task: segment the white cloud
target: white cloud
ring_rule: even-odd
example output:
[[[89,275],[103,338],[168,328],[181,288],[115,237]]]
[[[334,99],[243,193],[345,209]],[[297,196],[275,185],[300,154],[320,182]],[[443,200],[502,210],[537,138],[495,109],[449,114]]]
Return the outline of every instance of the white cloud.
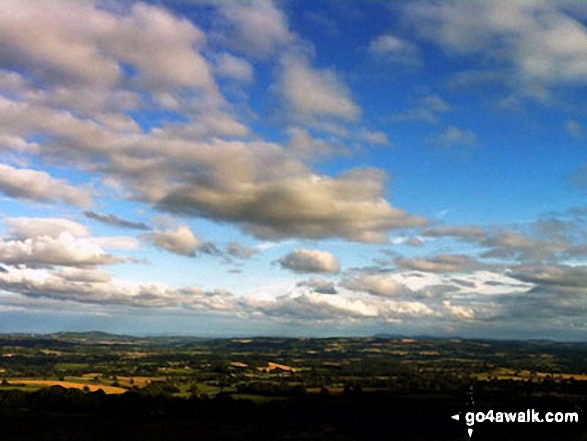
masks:
[[[417,106],[404,112],[398,113],[392,116],[391,121],[422,121],[432,123],[437,123],[439,120],[441,115],[451,110],[451,106],[438,95],[434,94],[425,96]]]
[[[344,280],[341,283],[342,286],[352,291],[365,292],[375,296],[386,297],[402,297],[410,294],[410,290],[403,284],[398,282],[393,275],[385,274],[360,274]]]
[[[380,35],[371,41],[369,45],[369,51],[377,57],[390,62],[411,66],[420,66],[422,62],[419,49],[417,45],[411,42],[393,35]]]
[[[0,122],[5,136],[19,144],[33,137],[42,136],[42,159],[99,175],[103,182],[115,183],[117,194],[175,213],[182,213],[235,224],[258,237],[272,240],[290,237],[319,238],[337,237],[366,242],[384,242],[390,229],[424,224],[424,220],[391,206],[386,199],[385,174],[375,170],[352,170],[335,177],[317,174],[290,148],[253,139],[243,142],[225,140],[252,136],[250,129],[236,119],[218,97],[217,88],[210,76],[210,68],[198,58],[206,43],[206,36],[192,24],[159,7],[137,4],[121,7],[120,12],[94,7],[89,3],[42,4],[30,1],[17,8],[24,21],[11,25],[2,30],[26,42],[13,42],[1,55],[23,74],[13,72],[4,78],[12,93],[0,96]],[[289,55],[281,68],[300,80],[307,79],[307,91],[300,95],[290,90],[304,117],[312,119],[330,116],[347,121],[358,117],[360,110],[350,97],[348,89],[331,69],[313,70],[305,58]],[[291,37],[282,13],[269,2],[254,2],[248,4],[222,5],[223,14],[233,14],[236,29],[245,29],[249,11],[256,18],[259,11],[272,10],[283,18],[279,28],[288,32],[271,31],[275,41],[289,41]],[[161,111],[161,106],[174,110],[186,118],[186,122],[168,122],[145,133],[129,120],[128,112],[145,104]],[[60,50],[72,57],[79,51],[82,60],[96,58],[95,72],[84,63],[58,64],[50,56]],[[52,43],[29,42],[21,33],[32,27],[46,29]],[[297,132],[293,137],[298,147],[308,143],[307,132]],[[385,141],[380,133],[371,133],[368,138],[377,143]],[[310,147],[328,148],[319,140]],[[25,55],[13,63],[16,51]],[[241,7],[247,14],[238,16]]]
[[[86,226],[71,220],[59,218],[33,218],[20,217],[16,218],[6,218],[3,222],[9,229],[9,235],[13,236],[20,239],[47,236],[53,238],[57,238],[61,233],[65,232],[75,237],[85,237],[90,235],[90,231]]]
[[[479,54],[495,65],[511,70],[516,75],[516,82],[529,91],[560,83],[576,82],[583,83],[587,80],[587,29],[581,21],[571,16],[564,8],[563,3],[540,0],[530,0],[513,2],[506,0],[475,0],[464,3],[457,1],[411,3],[404,8],[406,21],[416,27],[421,36],[437,43],[454,53],[463,54]]]
[[[264,58],[272,55],[281,48],[295,40],[295,36],[289,30],[287,19],[283,12],[275,6],[271,0],[255,0],[235,3],[222,2],[219,10],[229,26],[229,42],[234,48],[252,57]]]
[[[228,53],[222,53],[216,61],[216,70],[218,74],[245,82],[251,82],[254,78],[253,66],[246,60],[242,58],[236,57]]]
[[[225,291],[205,291],[199,288],[173,289],[162,283],[137,283],[114,279],[103,272],[92,269],[83,269],[73,272],[69,270],[26,269],[11,267],[4,267],[4,271],[0,271],[0,289],[32,297],[38,297],[83,303],[154,308],[175,308],[179,307],[189,310],[202,310],[208,312],[222,312],[234,314],[238,311],[238,305],[234,302],[234,297]]]
[[[89,207],[92,203],[92,197],[89,189],[80,188],[68,184],[65,180],[53,178],[47,172],[28,169],[18,169],[4,164],[0,164],[0,192],[10,197],[30,200],[38,202],[55,202],[59,201],[85,208]]]
[[[294,293],[278,297],[274,299],[247,299],[249,309],[280,321],[296,321],[317,323],[334,321],[341,324],[341,320],[351,322],[358,319],[377,320],[387,322],[399,322],[408,319],[428,317],[438,315],[435,311],[421,302],[399,301],[375,298],[356,298],[334,295],[325,295],[313,292]]]
[[[0,39],[3,43],[0,53],[0,60],[9,65],[31,70],[47,84],[62,84],[73,83],[109,89],[121,83],[124,74],[122,63],[130,64],[138,70],[138,77],[155,87],[162,85],[198,87],[213,95],[217,92],[207,61],[196,51],[205,45],[205,35],[188,20],[178,18],[162,8],[140,3],[132,5],[127,14],[114,14],[109,10],[96,8],[91,2],[81,2],[65,0],[43,4],[35,1],[16,1],[6,0],[0,6]],[[38,35],[42,28],[42,39]]]
[[[361,109],[353,100],[349,90],[334,70],[328,69],[317,70],[312,68],[306,59],[296,56],[285,56],[282,60],[282,76],[279,86],[282,94],[290,108],[305,118],[333,117],[351,121],[357,120],[361,114]]]
[[[92,237],[88,228],[77,222],[65,219],[55,218],[6,218],[3,223],[8,227],[8,234],[0,240],[0,261],[8,264],[33,266],[72,266],[76,267],[112,264],[126,260],[109,254],[104,250],[129,250],[136,249],[139,244],[135,238],[122,236],[114,237]]]
[[[340,270],[340,262],[338,258],[332,254],[326,251],[302,249],[297,249],[278,260],[279,264],[284,268],[289,269],[297,273],[338,273]]]
[[[257,236],[265,238],[304,237],[341,237],[365,242],[386,241],[386,232],[392,228],[420,225],[425,221],[390,206],[385,199],[385,174],[377,170],[352,170],[334,178],[315,174],[280,145],[258,141],[240,142],[217,139],[201,140],[191,132],[174,125],[145,134],[119,133],[85,120],[78,119],[70,113],[0,98],[0,120],[6,128],[23,137],[36,132],[45,134],[52,140],[43,145],[45,156],[89,170],[98,170],[122,184],[129,197],[157,204],[161,208],[174,212],[181,212],[239,224]]]
[[[454,126],[450,126],[443,132],[436,136],[436,141],[442,145],[449,147],[456,145],[471,145],[477,143],[477,136],[472,131],[468,130],[464,130]]]
[[[90,238],[77,238],[67,232],[62,232],[56,237],[42,236],[18,240],[12,240],[0,239],[0,261],[8,264],[41,265],[87,266],[118,263],[120,259],[106,253],[99,244]]]
[[[161,230],[156,230],[151,234],[145,236],[156,246],[173,253],[190,257],[195,257],[197,253],[204,244],[200,239],[196,237],[187,225],[182,225],[173,230],[169,230],[165,231]]]

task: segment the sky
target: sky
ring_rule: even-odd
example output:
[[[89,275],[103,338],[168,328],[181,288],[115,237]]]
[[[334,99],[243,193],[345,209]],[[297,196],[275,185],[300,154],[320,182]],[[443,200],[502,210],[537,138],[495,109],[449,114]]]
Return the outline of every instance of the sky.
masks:
[[[587,338],[587,3],[580,1],[520,0],[414,1],[155,1],[0,0],[0,332],[102,331],[145,335],[168,334],[208,336],[361,336],[381,333],[479,338],[582,340]]]

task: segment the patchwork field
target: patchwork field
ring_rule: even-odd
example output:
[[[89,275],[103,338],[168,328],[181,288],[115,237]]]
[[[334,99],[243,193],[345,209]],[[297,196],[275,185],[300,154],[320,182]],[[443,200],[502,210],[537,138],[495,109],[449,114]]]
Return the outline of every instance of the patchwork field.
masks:
[[[15,379],[7,379],[10,386],[17,387],[20,385],[28,385],[44,387],[57,386],[61,386],[65,388],[83,389],[87,388],[90,392],[94,392],[100,389],[109,394],[121,394],[127,392],[127,389],[117,387],[102,385],[98,385],[90,383],[82,383],[70,381],[49,380],[27,379],[22,379],[19,378]]]

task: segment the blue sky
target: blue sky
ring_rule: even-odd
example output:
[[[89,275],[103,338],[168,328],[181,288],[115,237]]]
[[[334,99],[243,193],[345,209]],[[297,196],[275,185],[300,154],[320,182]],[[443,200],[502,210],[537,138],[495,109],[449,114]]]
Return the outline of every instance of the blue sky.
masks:
[[[169,333],[211,336],[248,335],[369,335],[380,332],[506,338],[585,339],[587,327],[587,208],[586,97],[587,75],[587,8],[583,2],[527,0],[360,2],[348,1],[156,2],[56,0],[49,2],[3,0],[0,9],[0,332],[41,332],[96,329],[122,333],[152,334]]]

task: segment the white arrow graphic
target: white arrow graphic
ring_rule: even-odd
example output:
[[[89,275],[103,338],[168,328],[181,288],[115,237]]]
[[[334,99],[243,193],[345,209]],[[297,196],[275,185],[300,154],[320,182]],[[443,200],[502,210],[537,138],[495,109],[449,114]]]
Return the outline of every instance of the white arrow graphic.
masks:
[[[460,415],[458,414],[456,414],[450,417],[453,419],[459,421]]]
[[[472,437],[473,429],[471,428],[468,429],[468,434],[470,438]]]

